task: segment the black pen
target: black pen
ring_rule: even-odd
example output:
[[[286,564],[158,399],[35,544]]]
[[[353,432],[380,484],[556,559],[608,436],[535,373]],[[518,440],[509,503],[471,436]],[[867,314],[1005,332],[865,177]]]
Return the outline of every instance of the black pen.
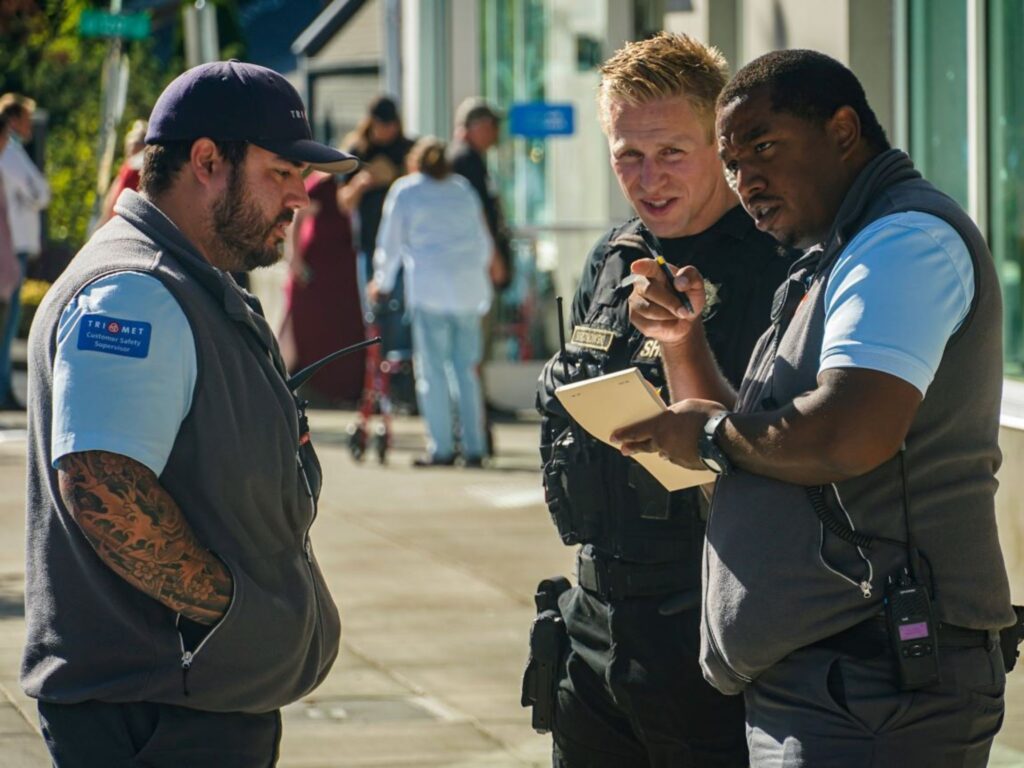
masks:
[[[694,309],[686,293],[675,291],[674,284],[675,277],[669,268],[664,256],[658,254],[654,256],[657,263],[658,263],[669,281],[669,286],[679,297],[683,307],[691,314],[695,314]]]

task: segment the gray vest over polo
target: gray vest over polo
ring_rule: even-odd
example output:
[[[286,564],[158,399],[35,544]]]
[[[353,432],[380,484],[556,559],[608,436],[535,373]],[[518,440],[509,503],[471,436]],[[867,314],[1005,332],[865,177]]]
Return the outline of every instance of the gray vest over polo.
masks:
[[[269,711],[300,698],[323,680],[338,653],[339,618],[307,539],[315,508],[297,465],[299,430],[295,403],[284,381],[276,343],[253,298],[240,291],[230,277],[210,266],[161,212],[139,195],[124,193],[116,217],[91,239],[48,293],[32,326],[29,355],[28,535],[26,597],[27,639],[21,681],[29,696],[64,704],[88,700],[161,702],[214,711]],[[181,425],[160,482],[178,504],[199,540],[225,562],[234,577],[234,593],[228,611],[194,655],[184,692],[181,648],[174,612],[127,584],[100,560],[63,505],[50,457],[52,384],[58,322],[65,307],[82,288],[103,275],[123,271],[143,272],[159,279],[178,300],[193,330],[197,359],[197,377],[191,408]]]
[[[816,274],[807,296],[778,340],[770,329],[758,344],[741,389],[737,411],[754,412],[780,406],[815,388],[824,328],[824,293],[831,266],[853,237],[874,220],[902,211],[928,212],[950,223],[967,245],[974,265],[975,297],[967,318],[948,342],[936,375],[913,421],[906,440],[913,538],[930,568],[938,620],[975,629],[999,628],[1013,622],[1007,576],[998,540],[994,511],[995,473],[1002,458],[997,444],[1002,382],[1001,297],[993,262],[980,232],[960,207],[920,177],[905,154],[891,149],[874,159],[861,173],[845,199],[819,261],[813,257],[805,268]],[[704,561],[705,604],[702,626],[702,664],[706,677],[724,692],[736,692],[789,653],[848,628],[880,612],[887,577],[903,569],[906,559],[903,549],[879,543],[862,552],[822,528],[803,487],[740,471],[719,480],[708,525]],[[864,475],[826,488],[826,501],[840,517],[844,507],[858,532],[905,540],[901,474],[895,457]]]

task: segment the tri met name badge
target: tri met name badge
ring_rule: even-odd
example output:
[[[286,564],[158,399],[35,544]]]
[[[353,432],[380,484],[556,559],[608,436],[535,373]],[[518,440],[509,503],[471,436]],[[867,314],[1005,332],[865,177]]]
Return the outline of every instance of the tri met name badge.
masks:
[[[120,319],[97,315],[84,315],[80,321],[77,348],[81,350],[92,351],[138,358],[148,357],[151,335],[151,324],[146,322]]]

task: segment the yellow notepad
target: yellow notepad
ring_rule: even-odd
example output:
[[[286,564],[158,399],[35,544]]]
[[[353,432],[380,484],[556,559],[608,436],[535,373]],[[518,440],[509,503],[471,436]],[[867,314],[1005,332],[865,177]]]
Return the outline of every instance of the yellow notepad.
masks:
[[[557,387],[555,394],[571,417],[592,436],[609,445],[611,435],[616,429],[647,419],[667,409],[653,386],[642,376],[637,368],[632,368]],[[640,453],[632,457],[653,475],[667,489],[672,491],[713,482],[717,476],[708,470],[692,470],[684,468],[655,453]]]

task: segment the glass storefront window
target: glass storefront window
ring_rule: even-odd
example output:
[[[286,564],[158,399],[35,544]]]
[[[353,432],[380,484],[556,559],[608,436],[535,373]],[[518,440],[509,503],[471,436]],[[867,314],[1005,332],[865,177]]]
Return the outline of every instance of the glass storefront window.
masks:
[[[909,119],[910,141],[909,152],[917,167],[926,178],[966,208],[968,204],[967,43],[967,13],[966,0],[912,0],[909,4]]]
[[[491,352],[492,359],[518,360],[548,357],[556,347],[558,338],[554,296],[561,295],[570,302],[586,255],[597,236],[608,227],[611,176],[606,143],[597,120],[595,99],[599,65],[610,52],[607,40],[628,36],[631,15],[620,5],[614,18],[607,0],[508,0],[499,3],[481,2],[480,50],[483,94],[501,108],[537,102],[572,106],[575,127],[571,134],[538,138],[504,135],[497,150],[491,153],[492,176],[502,195],[506,213],[515,235],[513,282],[500,296]],[[646,3],[634,0],[627,6],[631,13]]]
[[[1024,377],[1024,282],[1021,277],[1024,266],[1024,82],[1021,78],[1024,71],[1024,4],[1017,0],[990,0],[987,18],[989,162],[989,241],[999,271],[1004,301],[1004,333],[1005,371],[1008,376]]]
[[[503,110],[518,102],[544,101],[546,94],[544,75],[546,55],[548,13],[545,0],[511,0],[500,3],[481,2],[481,60],[483,95]],[[514,361],[545,358],[552,352],[545,338],[542,314],[537,310],[549,288],[546,275],[537,269],[536,241],[513,238],[513,282],[496,298],[497,303],[486,351],[489,360]],[[507,136],[507,120],[503,125],[503,135],[492,157],[492,178],[501,196],[507,221],[516,228],[546,219],[547,201],[547,159],[543,140],[526,140]]]
[[[505,107],[516,102],[543,101],[545,97],[544,67],[548,17],[545,0],[513,0],[509,2],[481,4],[482,24],[481,54],[483,94],[495,104]],[[545,170],[546,160],[543,140],[521,141],[504,136],[496,153],[495,179],[501,190],[509,220],[531,224],[543,218],[546,199]]]

